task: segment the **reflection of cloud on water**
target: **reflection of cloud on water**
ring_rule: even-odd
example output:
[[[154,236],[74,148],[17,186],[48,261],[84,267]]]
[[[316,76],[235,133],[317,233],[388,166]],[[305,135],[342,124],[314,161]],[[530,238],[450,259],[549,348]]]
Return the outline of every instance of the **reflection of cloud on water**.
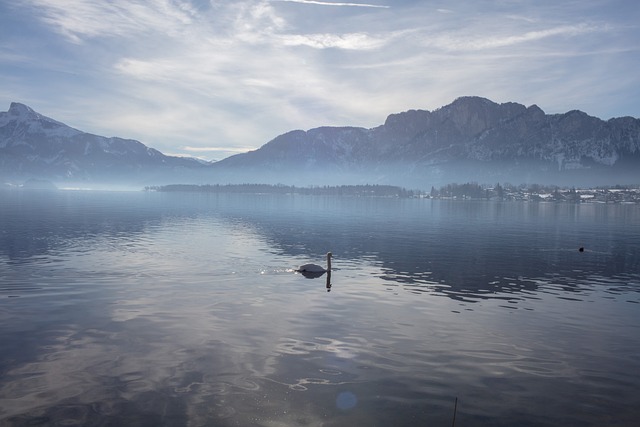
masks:
[[[184,271],[176,267],[181,261],[180,256],[172,258],[161,249],[154,254],[141,252],[133,264],[124,256],[111,256],[109,268],[118,274],[104,278],[110,285],[95,295],[87,318],[70,314],[59,321],[73,321],[63,328],[56,326],[47,333],[56,343],[38,349],[36,360],[17,365],[6,372],[0,395],[16,397],[0,402],[3,418],[28,421],[41,417],[52,417],[89,426],[99,424],[95,417],[110,417],[123,423],[136,424],[139,416],[158,424],[171,418],[181,425],[199,425],[231,417],[242,425],[251,424],[256,416],[269,418],[263,425],[289,425],[303,419],[310,425],[322,425],[321,408],[304,406],[301,399],[287,400],[287,392],[294,391],[288,386],[273,387],[266,378],[278,378],[284,368],[276,346],[284,332],[295,326],[296,320],[314,312],[319,305],[305,293],[298,278],[289,273],[276,275],[283,293],[272,293],[274,275],[221,272],[214,265],[208,274],[194,272],[186,279],[167,273]],[[79,283],[91,276],[99,278],[102,267],[101,250],[96,250],[84,258],[73,275]],[[250,259],[253,252],[262,250],[262,243],[244,234],[243,259]],[[176,245],[165,245],[180,254],[181,246],[190,243],[186,237]],[[187,260],[186,270],[199,265],[201,260]],[[163,260],[173,260],[174,266],[162,266]],[[222,266],[234,265],[227,259],[222,259]],[[179,227],[170,234],[181,235]],[[144,271],[136,270],[146,264]]]
[[[294,383],[288,383],[272,380],[266,377],[266,379],[278,384],[288,387],[292,390],[297,391],[304,391],[308,390],[308,386],[313,385],[326,385],[333,386],[347,384],[343,382],[332,381],[328,379],[318,378],[301,378],[297,379]]]
[[[569,293],[578,300],[590,296],[583,286],[605,285],[606,298],[631,297],[638,275],[598,277],[585,268],[570,275],[542,277],[507,271],[499,277],[484,271],[454,269],[483,245],[472,245],[440,254],[434,241],[412,247],[415,241],[381,231],[360,241],[357,231],[370,228],[371,220],[358,226],[352,218],[337,228],[339,233],[354,225],[357,229],[346,237],[320,235],[335,219],[300,218],[313,223],[306,236],[279,236],[295,228],[294,217],[264,216],[259,209],[236,221],[207,212],[199,216],[162,217],[157,226],[114,240],[107,233],[86,241],[85,251],[57,264],[55,271],[37,264],[37,279],[62,293],[21,294],[10,302],[31,311],[12,310],[2,333],[31,348],[28,357],[14,344],[15,360],[6,362],[0,396],[0,417],[35,422],[47,418],[90,426],[110,420],[115,424],[238,425],[323,425],[329,420],[345,425],[373,425],[381,421],[365,418],[398,413],[393,407],[401,400],[412,416],[422,413],[426,401],[436,408],[442,396],[451,396],[456,386],[477,386],[476,396],[485,396],[484,379],[512,377],[511,384],[521,384],[534,376],[556,385],[574,382],[577,369],[592,369],[581,355],[593,353],[591,335],[606,319],[621,320],[608,314],[622,307],[602,304],[594,325],[585,326],[584,306],[563,300]],[[340,257],[336,291],[326,294],[322,280],[307,280],[287,270],[303,257],[295,254],[316,245],[318,252],[327,250],[327,241]],[[620,331],[622,323],[597,332],[603,349],[624,344],[610,331]],[[469,262],[474,267],[506,260],[481,254]],[[479,413],[497,414],[505,408],[478,397],[478,405],[490,404]],[[483,302],[462,315],[450,315],[453,310],[472,301]],[[29,316],[29,330],[6,332]],[[411,218],[408,222],[429,229],[431,222]],[[517,313],[499,308],[505,305],[527,308]],[[591,256],[572,251],[560,256]],[[278,221],[286,221],[289,228],[278,228]],[[370,242],[372,256],[362,252]],[[631,319],[636,305],[627,304]],[[565,343],[580,354],[565,351]],[[551,337],[541,349],[540,339]],[[48,279],[52,272],[66,275]],[[531,256],[529,248],[516,249]]]
[[[26,363],[5,373],[0,395],[9,397],[0,400],[2,419],[26,422],[43,417],[54,416],[57,421],[85,425],[99,425],[98,420],[92,419],[87,414],[119,420],[121,425],[136,425],[136,417],[145,417],[150,421],[156,419],[160,425],[172,419],[179,425],[200,424],[204,421],[235,416],[245,410],[243,400],[255,393],[262,394],[258,379],[274,371],[266,361],[250,352],[244,353],[220,341],[201,342],[202,336],[186,335],[187,330],[179,331],[167,330],[148,320],[137,319],[132,321],[118,322],[109,326],[110,332],[73,327],[65,331],[58,330],[57,343],[47,347],[35,362]],[[60,419],[61,409],[77,408]]]
[[[157,392],[157,385],[165,378],[170,376],[173,363],[150,350],[140,351],[147,344],[138,344],[138,347],[123,345],[121,333],[92,330],[84,331],[76,326],[65,331],[57,330],[57,343],[46,347],[37,361],[28,363],[6,372],[0,395],[13,397],[0,402],[7,418],[23,414],[36,417],[38,413],[54,411],[58,405],[90,405],[100,403],[101,408],[116,407],[136,395]]]
[[[281,338],[276,346],[276,351],[279,353],[293,355],[307,355],[313,352],[322,352],[329,353],[337,357],[344,359],[354,359],[357,355],[353,349],[353,345],[343,341],[331,338],[315,337],[313,341],[290,338]]]

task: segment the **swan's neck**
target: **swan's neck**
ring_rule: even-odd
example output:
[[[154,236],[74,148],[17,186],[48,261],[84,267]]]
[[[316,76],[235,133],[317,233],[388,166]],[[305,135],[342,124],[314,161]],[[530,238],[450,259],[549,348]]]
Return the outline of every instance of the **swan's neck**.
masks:
[[[327,256],[327,271],[331,271],[331,256]]]

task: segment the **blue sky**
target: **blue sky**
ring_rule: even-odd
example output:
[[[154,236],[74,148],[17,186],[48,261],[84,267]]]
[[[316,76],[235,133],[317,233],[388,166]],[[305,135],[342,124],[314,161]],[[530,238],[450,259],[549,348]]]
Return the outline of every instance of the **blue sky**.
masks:
[[[383,123],[388,114],[413,109],[437,109],[460,96],[477,95],[496,101],[537,105],[550,114],[577,109],[604,119],[621,116],[640,117],[640,6],[636,1],[482,0],[399,1],[259,0],[216,1],[194,0],[0,0],[0,111],[6,111],[12,101],[24,103],[43,114],[90,133],[136,139],[167,154],[217,159],[254,149],[286,131],[327,125],[373,127]]]

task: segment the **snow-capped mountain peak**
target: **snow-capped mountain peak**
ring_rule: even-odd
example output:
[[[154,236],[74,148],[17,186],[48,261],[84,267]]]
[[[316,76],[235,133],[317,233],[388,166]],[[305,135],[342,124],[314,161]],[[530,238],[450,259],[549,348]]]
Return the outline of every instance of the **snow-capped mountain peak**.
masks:
[[[21,103],[16,102],[12,102],[8,111],[9,115],[16,117],[38,116],[38,114],[33,110],[29,107]]]
[[[0,178],[10,179],[23,178],[41,178],[59,180],[75,180],[79,181],[96,180],[108,181],[134,179],[155,174],[159,176],[170,175],[177,169],[203,169],[203,165],[194,159],[166,156],[138,141],[119,138],[108,138],[83,132],[45,116],[18,102],[12,102],[8,111],[0,113]]]
[[[24,104],[16,102],[12,102],[7,112],[0,112],[0,127],[5,128],[5,131],[10,130],[14,137],[19,139],[21,135],[38,133],[39,134],[46,134],[50,136],[65,137],[72,137],[83,132],[55,120],[40,114]]]

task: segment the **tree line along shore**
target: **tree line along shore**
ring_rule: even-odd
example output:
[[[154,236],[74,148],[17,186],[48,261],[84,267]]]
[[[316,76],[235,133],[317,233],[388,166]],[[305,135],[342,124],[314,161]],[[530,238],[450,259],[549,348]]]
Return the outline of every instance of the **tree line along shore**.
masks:
[[[145,187],[144,191],[171,192],[257,194],[285,194],[333,196],[414,198],[466,200],[490,200],[556,202],[587,203],[640,203],[640,186],[616,186],[588,188],[563,187],[535,184],[524,184],[517,186],[509,184],[482,185],[477,183],[452,183],[437,188],[432,186],[430,191],[412,190],[397,186],[369,184],[361,185],[321,186],[299,187],[280,184],[210,184],[200,185],[178,184]]]

